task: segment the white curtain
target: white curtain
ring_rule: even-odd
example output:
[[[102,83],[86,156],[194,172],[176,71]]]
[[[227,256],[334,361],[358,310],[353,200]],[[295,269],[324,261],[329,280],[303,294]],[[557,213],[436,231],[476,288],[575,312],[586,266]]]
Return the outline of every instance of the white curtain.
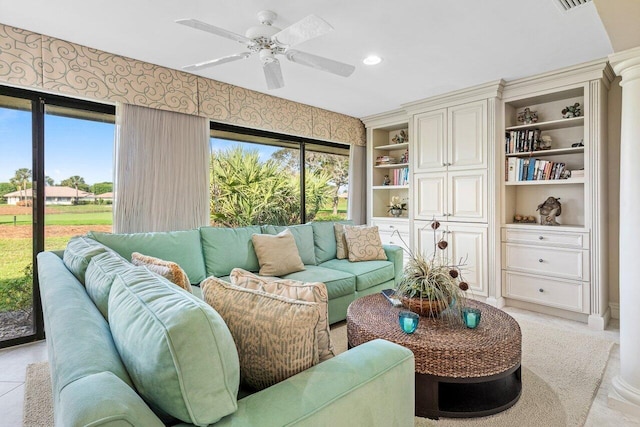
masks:
[[[185,230],[209,224],[209,126],[206,118],[119,103],[116,135],[114,188],[115,194],[113,231],[119,233]]]
[[[358,225],[366,223],[366,147],[352,144],[350,149],[349,172],[348,207],[348,217]]]

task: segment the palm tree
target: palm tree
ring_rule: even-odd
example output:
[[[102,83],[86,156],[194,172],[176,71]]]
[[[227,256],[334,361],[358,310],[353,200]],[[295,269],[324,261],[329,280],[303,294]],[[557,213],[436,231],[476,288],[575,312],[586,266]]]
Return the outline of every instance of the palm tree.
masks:
[[[75,175],[77,176],[73,176],[68,179],[70,185],[74,187],[76,191],[76,195],[75,204],[77,205],[79,201],[79,193],[78,186],[81,184],[85,184],[85,182],[83,178],[79,176]]]
[[[20,192],[20,196],[24,201],[26,198],[26,193],[27,185],[32,175],[32,171],[27,168],[19,168],[15,173],[14,177],[10,179],[11,184],[17,187]]]

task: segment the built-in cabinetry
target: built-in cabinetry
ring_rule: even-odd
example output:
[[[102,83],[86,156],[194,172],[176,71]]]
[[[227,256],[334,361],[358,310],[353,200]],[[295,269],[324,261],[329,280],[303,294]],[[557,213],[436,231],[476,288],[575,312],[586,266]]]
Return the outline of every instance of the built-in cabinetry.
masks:
[[[505,137],[502,149],[502,221],[501,240],[502,290],[505,303],[588,321],[594,327],[603,328],[608,317],[606,276],[607,272],[606,247],[607,243],[606,222],[607,214],[606,181],[606,96],[611,75],[606,61],[531,78],[507,83],[503,92]],[[537,209],[549,197],[559,198],[562,213],[556,218],[559,225],[544,225]],[[581,115],[563,114],[563,110],[578,103]],[[525,108],[528,116],[535,112],[533,119],[525,120]]]
[[[444,96],[406,105],[408,112],[412,113],[413,141],[410,146],[415,154],[412,161],[413,179],[412,193],[414,246],[416,250],[428,255],[434,251],[434,238],[446,240],[448,244],[445,255],[450,262],[462,265],[463,278],[470,286],[471,294],[476,297],[488,297],[490,293],[489,260],[494,254],[487,248],[496,241],[495,210],[489,210],[489,200],[495,197],[495,178],[490,175],[489,166],[495,167],[496,115],[496,107],[502,82],[498,82]],[[436,232],[429,226],[434,218],[442,224]]]
[[[410,161],[412,154],[410,146],[411,131],[407,114],[395,112],[374,117],[367,121],[367,174],[368,192],[367,203],[368,223],[379,227],[380,236],[383,244],[394,244],[409,250],[411,244],[410,227],[410,217],[409,213],[412,205],[411,194],[411,182]],[[394,217],[390,210],[390,206],[394,201],[405,205],[406,209],[398,217]]]

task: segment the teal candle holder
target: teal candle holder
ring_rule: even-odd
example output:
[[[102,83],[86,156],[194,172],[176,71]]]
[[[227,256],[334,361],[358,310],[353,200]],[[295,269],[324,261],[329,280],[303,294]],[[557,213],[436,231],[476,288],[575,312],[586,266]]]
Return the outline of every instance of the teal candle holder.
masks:
[[[477,327],[480,322],[481,318],[481,312],[479,309],[466,307],[462,309],[463,321],[467,328],[474,329]]]
[[[417,328],[419,321],[419,315],[413,312],[407,311],[401,311],[399,314],[399,323],[401,328],[404,333],[410,334],[414,333]]]

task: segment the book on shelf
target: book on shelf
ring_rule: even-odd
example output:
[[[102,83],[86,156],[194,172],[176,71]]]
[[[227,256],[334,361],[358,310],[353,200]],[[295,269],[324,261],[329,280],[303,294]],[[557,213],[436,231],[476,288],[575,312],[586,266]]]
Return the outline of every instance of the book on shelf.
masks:
[[[376,158],[376,165],[382,165],[395,164],[399,162],[396,158],[388,156],[379,156],[377,157]]]
[[[393,172],[392,185],[397,185],[399,186],[408,185],[409,181],[409,169],[407,168],[401,168],[397,169],[394,169]]]
[[[505,137],[505,153],[507,154],[537,151],[539,148],[539,142],[541,138],[541,133],[540,129],[529,129],[525,130],[515,130],[506,132]]]
[[[506,178],[507,182],[546,180],[556,180],[561,178],[566,167],[566,163],[533,158],[516,158],[512,157],[507,159],[506,166]]]

